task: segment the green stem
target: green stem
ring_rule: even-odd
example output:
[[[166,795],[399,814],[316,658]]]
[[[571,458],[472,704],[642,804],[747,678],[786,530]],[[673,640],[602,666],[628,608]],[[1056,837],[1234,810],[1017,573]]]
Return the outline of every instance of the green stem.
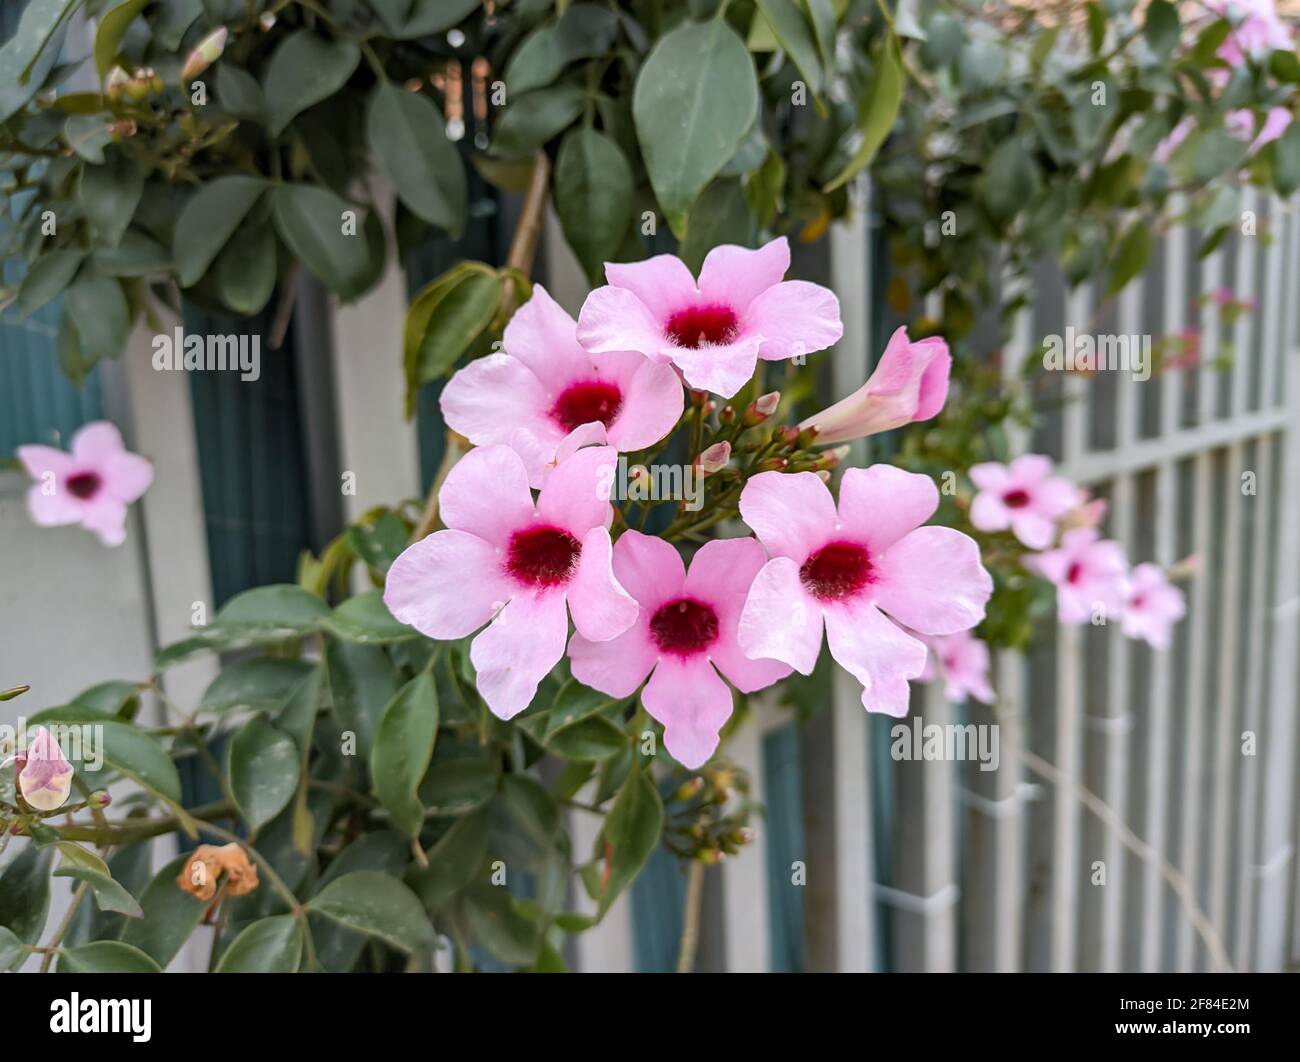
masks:
[[[89,887],[87,882],[82,882],[74,894],[69,907],[50,942],[41,963],[40,974],[48,972],[67,932],[70,928],[77,911],[87,892]]]

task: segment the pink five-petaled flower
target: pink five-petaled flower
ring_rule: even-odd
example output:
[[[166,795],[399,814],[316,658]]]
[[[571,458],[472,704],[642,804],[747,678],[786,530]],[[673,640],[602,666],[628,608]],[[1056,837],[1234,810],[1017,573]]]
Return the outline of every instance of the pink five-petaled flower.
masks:
[[[114,425],[104,420],[83,425],[72,437],[70,453],[45,445],[25,445],[17,448],[17,457],[34,481],[27,495],[28,510],[34,522],[41,526],[58,526],[78,523],[96,534],[105,545],[118,545],[124,541],[127,506],[145,494],[153,479],[153,466],[147,459],[125,450],[121,436]]]
[[[1128,568],[1122,545],[1112,540],[1101,540],[1096,528],[1079,528],[1064,532],[1059,548],[1024,558],[1024,563],[1057,587],[1058,621],[1067,624],[1086,623],[1096,611],[1104,617],[1118,617],[1122,612],[1126,595]]]
[[[924,638],[932,653],[921,676],[922,681],[931,681],[941,677],[945,684],[944,695],[949,702],[960,703],[971,697],[990,705],[995,697],[989,681],[990,655],[987,644],[976,638],[967,630],[952,635]]]
[[[595,359],[577,342],[575,321],[538,284],[531,298],[514,314],[504,332],[504,352],[497,352],[469,363],[450,379],[439,400],[446,424],[478,445],[507,444],[523,457],[532,487],[540,487],[548,473],[569,452],[587,443],[606,443],[625,453],[649,447],[671,433],[684,407],[681,383],[670,365],[652,363],[637,353],[620,351]]]
[[[897,428],[914,421],[929,420],[941,410],[947,398],[951,359],[946,342],[938,336],[912,342],[905,327],[900,327],[892,335],[875,369],[864,385],[848,397],[805,420],[798,426],[802,429],[815,428],[819,445],[850,441]]]
[[[1170,646],[1172,626],[1186,614],[1184,593],[1169,582],[1167,575],[1159,566],[1147,562],[1134,567],[1130,576],[1122,623],[1123,632],[1127,637],[1143,639],[1156,649],[1166,649]]]
[[[705,258],[697,284],[686,265],[673,255],[659,255],[635,264],[606,263],[608,285],[590,292],[580,312],[577,333],[580,343],[597,355],[634,350],[657,362],[673,362],[691,387],[731,398],[754,374],[757,359],[778,360],[826,349],[843,335],[838,300],[831,290],[809,282],[782,280],[791,263],[787,239],[781,236],[755,251],[728,244],[715,247]]]
[[[977,464],[970,469],[970,478],[979,489],[970,509],[971,524],[980,531],[995,532],[1010,529],[1022,543],[1032,549],[1045,549],[1055,538],[1056,521],[1075,508],[1081,499],[1078,488],[1068,480],[1051,476],[1052,464],[1048,457],[1030,454],[1017,457],[1008,465],[992,462]]]
[[[610,447],[586,447],[569,456],[551,473],[534,504],[523,460],[507,446],[494,445],[471,450],[450,472],[439,494],[440,513],[447,527],[409,546],[395,561],[387,575],[383,599],[394,616],[432,638],[447,640],[465,637],[492,620],[470,647],[479,690],[494,715],[507,720],[528,707],[541,680],[565,654],[570,612],[577,630],[593,642],[617,637],[637,619],[637,604],[613,577],[610,531],[612,508],[597,483],[612,480],[609,469],[618,456]]]
[[[749,657],[779,659],[805,674],[811,673],[820,649],[824,623],[831,656],[863,684],[862,702],[868,710],[903,717],[908,709],[908,680],[922,674],[927,647],[897,624],[924,634],[945,635],[971,628],[981,620],[992,589],[991,577],[981,564],[975,541],[948,527],[921,526],[937,509],[939,494],[930,478],[879,463],[865,469],[849,468],[842,478],[838,511],[827,485],[813,473],[761,473],[748,482],[739,501],[742,515],[772,557],[756,577],[741,615],[739,643]]]
[[[629,697],[650,676],[641,696],[647,712],[664,725],[667,750],[684,766],[693,769],[703,765],[717,747],[720,729],[732,712],[732,694],[717,671],[744,693],[757,691],[790,674],[791,668],[775,660],[748,660],[737,643],[736,628],[751,584],[767,557],[754,539],[714,540],[700,547],[687,571],[677,550],[664,540],[626,530],[614,548],[614,573],[641,605],[636,624],[612,641],[592,642],[576,634],[568,647],[575,679],[613,697]]]
[[[44,727],[36,727],[30,733],[25,753],[26,761],[17,778],[18,787],[27,803],[39,811],[52,811],[62,806],[70,796],[74,768],[67,760],[55,738]]]

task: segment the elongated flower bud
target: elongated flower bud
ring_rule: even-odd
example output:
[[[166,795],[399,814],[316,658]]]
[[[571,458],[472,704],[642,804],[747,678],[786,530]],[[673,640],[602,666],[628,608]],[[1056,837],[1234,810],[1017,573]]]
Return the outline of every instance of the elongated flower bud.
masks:
[[[105,80],[104,87],[105,96],[111,100],[119,99],[127,88],[130,78],[126,71],[119,65],[115,65],[110,70]]]
[[[729,442],[723,441],[709,447],[698,456],[696,464],[704,475],[715,474],[727,466],[731,456],[731,446]]]
[[[747,427],[752,427],[758,425],[772,416],[778,408],[781,396],[779,390],[762,395],[747,406],[742,417],[742,423]]]
[[[74,771],[54,737],[43,726],[32,730],[26,751],[26,761],[18,776],[18,787],[25,801],[32,807],[41,811],[52,811],[63,805],[69,797]]]
[[[187,83],[200,75],[222,55],[228,38],[228,29],[223,26],[209,33],[188,55],[181,72],[182,83]]]

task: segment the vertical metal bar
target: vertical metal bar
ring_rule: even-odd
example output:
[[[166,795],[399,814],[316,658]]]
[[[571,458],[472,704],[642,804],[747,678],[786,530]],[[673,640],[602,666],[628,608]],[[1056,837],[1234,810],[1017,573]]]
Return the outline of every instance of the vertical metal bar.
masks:
[[[723,895],[724,945],[727,972],[767,972],[771,969],[770,902],[767,863],[767,832],[761,820],[755,823],[758,839],[721,864]],[[752,717],[737,729],[727,745],[727,756],[749,775],[752,798],[764,807],[767,799],[763,752],[765,712],[758,702],[750,702],[754,707]]]
[[[1233,333],[1234,355],[1230,372],[1230,410],[1233,417],[1243,415],[1247,406],[1251,368],[1256,356],[1251,341],[1256,315],[1251,313],[1241,313],[1234,324]],[[1236,237],[1237,253],[1237,270],[1235,295],[1238,300],[1257,295],[1255,242],[1258,237],[1243,236],[1239,231]],[[1247,185],[1242,192],[1242,210],[1255,212],[1257,221],[1261,203],[1256,189]]]

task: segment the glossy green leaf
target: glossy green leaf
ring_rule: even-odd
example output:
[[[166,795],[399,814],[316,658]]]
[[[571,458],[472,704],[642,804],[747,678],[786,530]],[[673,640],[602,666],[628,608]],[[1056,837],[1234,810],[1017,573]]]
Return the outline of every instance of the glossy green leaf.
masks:
[[[265,656],[259,656],[239,661],[225,668],[209,685],[200,699],[200,710],[223,713],[241,710],[250,710],[276,714],[283,708],[301,681],[314,667],[309,661]]]
[[[434,942],[433,928],[417,897],[407,886],[387,875],[376,871],[362,870],[344,875],[332,881],[307,903],[308,910],[355,930],[382,940],[396,949],[407,952],[431,948]]]
[[[798,0],[757,0],[757,5],[769,24],[782,49],[795,64],[809,91],[814,95],[820,95],[824,78],[821,55],[812,26]]]
[[[598,855],[607,861],[598,902],[598,913],[601,918],[616,898],[635,879],[659,841],[663,818],[662,802],[653,781],[645,770],[635,769],[620,791],[606,819],[602,835],[605,845],[598,849]]]
[[[187,201],[177,220],[173,238],[172,253],[177,272],[177,278],[182,287],[189,287],[197,283],[268,186],[262,179],[241,175],[226,175],[207,182]]]
[[[23,944],[36,944],[44,928],[49,904],[49,874],[53,856],[53,849],[29,845],[12,858],[0,872],[0,925],[7,929]]]
[[[117,357],[125,347],[131,323],[129,306],[119,282],[99,271],[92,262],[83,264],[64,296],[64,306],[79,335],[83,355],[93,360]]]
[[[239,316],[253,316],[261,312],[274,293],[277,276],[276,242],[271,227],[250,218],[241,225],[217,257],[214,269],[216,289],[223,304]]]
[[[619,753],[627,744],[627,737],[616,725],[599,716],[591,716],[547,735],[546,747],[554,753],[567,759],[584,760],[601,760]]]
[[[8,927],[0,926],[0,972],[6,971],[13,967],[28,954],[23,942]]]
[[[435,764],[427,773],[419,788],[419,800],[427,810],[436,815],[452,816],[464,814],[486,804],[496,793],[498,771],[492,760],[475,756],[457,758]]]
[[[438,378],[449,371],[466,349],[487,329],[496,313],[501,297],[501,279],[494,269],[477,262],[463,262],[429,284],[412,301],[408,312],[405,335],[405,365],[407,384],[407,415],[413,414],[418,388],[424,383]]]
[[[325,629],[340,638],[365,644],[377,644],[403,640],[419,636],[417,631],[394,618],[384,603],[381,591],[377,589],[358,594],[346,600],[336,608],[324,622]]]
[[[603,134],[590,129],[578,128],[567,134],[561,144],[554,173],[555,203],[566,237],[591,279],[599,278],[604,262],[615,257],[626,237],[633,219],[635,186],[631,166],[615,142]]]
[[[411,836],[417,836],[423,823],[424,807],[418,794],[418,789],[431,760],[437,735],[439,711],[436,691],[431,674],[425,670],[404,686],[387,706],[379,720],[370,758],[370,770],[376,796],[389,811],[396,828]]]
[[[367,137],[381,167],[389,175],[401,199],[417,216],[444,229],[454,238],[463,232],[467,213],[467,182],[459,152],[446,135],[446,123],[436,104],[426,95],[409,92],[383,80],[375,88],[370,99],[367,120]]]
[[[272,133],[278,136],[294,117],[310,106],[334,94],[347,82],[360,61],[360,51],[356,44],[341,38],[327,40],[304,28],[287,37],[272,56],[264,80],[264,90],[270,113],[270,126]]]
[[[207,905],[179,887],[175,879],[189,860],[189,855],[182,855],[169,863],[152,879],[140,897],[140,904],[144,912],[144,918],[129,923],[123,931],[122,940],[142,951],[164,968],[171,962],[199,923]]]
[[[106,151],[104,166],[83,166],[78,192],[79,199],[97,246],[115,247],[121,239],[134,214],[143,190],[143,174],[137,162],[120,150]]]
[[[105,940],[65,949],[61,952],[56,967],[57,973],[93,973],[98,974],[117,973],[162,973],[162,968],[151,957],[138,948],[120,941]]]
[[[41,88],[47,76],[58,61],[69,16],[80,4],[82,0],[31,0],[23,7],[15,31],[0,50],[0,123],[5,122],[27,104]]]
[[[356,751],[368,761],[374,733],[381,713],[396,693],[400,685],[396,669],[381,647],[330,639],[326,649],[326,659],[333,712],[341,730],[356,735]]]
[[[58,249],[44,254],[29,267],[20,287],[17,302],[18,308],[25,314],[29,315],[48,303],[63,292],[71,282],[84,258],[84,252],[72,249]]]
[[[858,126],[862,139],[846,166],[827,183],[825,191],[831,191],[843,185],[869,165],[886,139],[897,118],[902,100],[904,76],[900,47],[897,38],[891,33],[885,39],[877,56],[872,75],[858,106]]]
[[[373,279],[371,250],[360,222],[361,212],[327,188],[303,184],[285,184],[276,187],[272,195],[273,213],[276,229],[292,253],[331,290],[347,299],[358,295]]]
[[[93,254],[93,261],[100,271],[111,277],[139,277],[171,272],[173,267],[170,251],[154,238],[133,228],[128,228],[115,246],[97,249]]]
[[[491,150],[493,154],[508,157],[519,157],[531,155],[575,121],[583,111],[586,97],[582,89],[572,84],[562,83],[523,94],[511,100],[497,121],[492,139]]]
[[[148,0],[125,0],[105,12],[98,21],[93,50],[96,70],[102,82],[114,62],[119,46],[131,23],[144,8]]]
[[[236,117],[263,123],[269,121],[269,111],[265,95],[255,78],[245,70],[231,62],[219,63],[215,76],[216,99],[221,108]]]
[[[259,716],[251,720],[235,733],[230,742],[228,772],[232,791],[244,817],[254,832],[272,819],[287,806],[297,789],[300,773],[300,760],[298,748],[292,738]]]
[[[222,955],[215,972],[220,973],[294,973],[298,970],[304,946],[303,928],[300,919],[290,914],[262,919],[243,929]]]
[[[516,965],[532,963],[538,954],[541,938],[538,925],[522,913],[515,900],[504,886],[481,884],[467,888],[464,898],[464,910],[472,937],[501,961]]]
[[[472,881],[487,856],[488,844],[488,810],[484,808],[458,818],[426,853],[428,866],[412,870],[408,878],[410,883],[428,910],[436,913],[448,899]]]

